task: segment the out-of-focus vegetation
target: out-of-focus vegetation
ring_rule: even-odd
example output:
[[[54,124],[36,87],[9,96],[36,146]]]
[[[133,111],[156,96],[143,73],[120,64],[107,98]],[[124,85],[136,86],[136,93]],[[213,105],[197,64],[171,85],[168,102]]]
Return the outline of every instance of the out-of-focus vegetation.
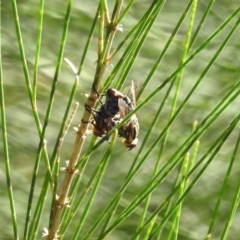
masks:
[[[1,1],[1,43],[3,76],[9,151],[12,181],[20,236],[23,234],[26,210],[34,163],[36,156],[39,139],[31,109],[21,63],[12,10],[11,1]],[[161,166],[165,163],[190,134],[193,121],[201,122],[229,90],[239,79],[239,28],[226,46],[171,127],[162,155]],[[183,202],[178,240],[204,239],[206,235],[217,199],[237,140],[238,132],[237,127]],[[139,145],[131,151],[125,150],[119,138],[112,152],[110,161],[82,231],[84,235],[119,189],[139,149],[146,133],[167,90],[168,85],[137,113],[140,124]],[[41,122],[43,123],[57,60],[67,1],[45,1],[42,38],[37,87],[37,106]],[[130,85],[132,80],[143,83],[164,47],[186,6],[188,1],[167,0],[152,28],[129,74],[124,86]],[[75,0],[73,5],[64,56],[68,58],[77,66],[82,55],[89,31],[98,6],[98,1],[81,1]],[[73,73],[64,62],[61,68],[52,112],[46,134],[48,152],[52,153],[74,79]],[[23,42],[30,76],[32,80],[37,34],[39,7],[38,0],[17,1]],[[189,17],[187,16],[156,72],[138,101],[140,103],[176,69],[180,63],[188,26]],[[177,106],[180,105],[236,21],[233,21],[195,58],[185,67]],[[75,100],[80,104],[72,125],[76,126],[80,123],[86,100],[85,95],[91,88],[97,60],[97,29],[96,29],[83,67]],[[237,0],[228,1],[216,0],[190,52],[196,49],[240,4]],[[160,143],[153,150],[126,190],[119,204],[117,215],[125,208],[150,179],[160,147]],[[239,113],[240,100],[236,99],[219,117],[201,138],[196,162],[221,133]],[[227,185],[213,232],[213,239],[219,239],[238,183],[240,171],[239,161],[236,160]],[[12,239],[12,229],[5,175],[4,161],[0,161],[0,175],[1,209],[0,222],[5,226],[1,230],[0,239]],[[116,47],[143,15],[149,6],[151,1],[140,0],[135,2],[129,12],[122,20],[123,32],[117,31],[112,48]],[[148,210],[148,216],[152,213],[172,190],[178,172],[175,168],[153,193]],[[137,222],[142,211],[143,204],[124,221],[107,239],[130,239],[137,227]],[[171,93],[155,127],[143,150],[143,155],[167,124],[174,94]],[[82,182],[78,190],[80,195],[108,145],[105,141],[93,154],[82,177]],[[71,127],[64,141],[61,154],[61,167],[70,156],[75,138],[75,134]],[[45,162],[41,161],[34,198],[38,199],[46,169]],[[209,1],[198,1],[196,16],[193,28],[194,33]],[[239,215],[236,215],[227,239],[237,239],[239,231]],[[50,202],[49,197],[40,224],[40,230],[48,226]],[[106,70],[104,79],[108,76],[124,51],[120,50]],[[161,239],[167,239],[170,222],[165,226]],[[88,136],[84,148],[88,146],[92,136]],[[66,234],[66,239],[71,239],[71,232]],[[108,2],[111,12],[113,2]],[[80,207],[79,216],[84,209]],[[0,159],[4,158],[0,150]],[[63,175],[60,171],[60,180]],[[73,225],[78,223],[77,218]],[[2,140],[0,146],[2,150]]]

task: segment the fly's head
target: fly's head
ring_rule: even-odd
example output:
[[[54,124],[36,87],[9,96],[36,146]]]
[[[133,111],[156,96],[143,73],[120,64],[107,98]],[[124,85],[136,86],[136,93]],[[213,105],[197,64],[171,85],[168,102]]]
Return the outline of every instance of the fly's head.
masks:
[[[119,91],[113,88],[109,88],[108,90],[107,88],[106,94],[106,98],[111,97],[109,98],[114,97],[118,99],[119,98],[123,98],[125,95]]]

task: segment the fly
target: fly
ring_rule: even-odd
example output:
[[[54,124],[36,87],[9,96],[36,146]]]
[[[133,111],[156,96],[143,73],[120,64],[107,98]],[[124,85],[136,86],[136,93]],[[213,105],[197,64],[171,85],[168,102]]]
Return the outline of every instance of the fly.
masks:
[[[136,115],[137,114],[133,114],[129,120],[119,129],[119,136],[123,138],[123,143],[126,147],[129,150],[133,149],[138,143],[139,125],[138,119]],[[135,107],[129,97],[125,96],[125,97],[118,100],[120,119],[122,119],[135,109]],[[132,84],[132,92],[133,102],[137,102],[135,100],[135,89]]]
[[[120,119],[118,103],[119,98],[123,98],[125,95],[115,89],[111,88],[107,90],[105,94],[105,103],[101,103],[101,107],[97,110],[95,110],[91,108],[87,105],[85,105],[85,109],[90,112],[93,116],[93,120],[91,122],[93,126],[93,134],[96,136],[101,137],[106,136],[109,131],[118,123]]]
[[[111,88],[106,90],[105,97],[105,103],[101,103],[101,107],[97,110],[92,109],[87,105],[85,105],[86,110],[92,113],[93,117],[93,121],[91,122],[93,126],[93,134],[99,137],[106,136],[109,131],[119,123],[135,108],[136,104],[135,87],[132,82],[131,91],[132,100],[126,95],[115,89]],[[135,113],[125,124],[119,128],[119,137],[123,137],[123,143],[129,151],[136,146],[138,142],[139,126],[138,119]]]

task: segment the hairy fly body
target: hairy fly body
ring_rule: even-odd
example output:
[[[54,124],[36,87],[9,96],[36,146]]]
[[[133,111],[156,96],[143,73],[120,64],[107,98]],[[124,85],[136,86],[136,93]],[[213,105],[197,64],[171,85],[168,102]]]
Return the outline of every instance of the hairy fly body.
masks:
[[[85,105],[86,110],[92,113],[93,117],[93,121],[91,121],[91,122],[93,126],[93,134],[99,137],[105,136],[120,120],[118,102],[118,98],[122,98],[126,95],[123,95],[122,93],[115,89],[108,89],[104,95],[105,95],[105,103],[101,105],[101,107],[97,110],[92,109],[87,105]]]

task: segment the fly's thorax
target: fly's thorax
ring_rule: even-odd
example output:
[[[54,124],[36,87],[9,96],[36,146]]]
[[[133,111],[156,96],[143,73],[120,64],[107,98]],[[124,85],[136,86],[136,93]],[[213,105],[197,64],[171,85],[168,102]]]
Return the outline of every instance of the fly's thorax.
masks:
[[[119,111],[119,105],[118,101],[121,97],[122,98],[126,96],[117,90],[115,89],[108,89],[106,92],[105,97],[106,95],[106,100],[104,106],[105,111],[108,116],[114,117]]]
[[[107,116],[112,117],[113,117],[119,112],[118,101],[112,100],[111,99],[107,101],[104,105],[104,109]]]

